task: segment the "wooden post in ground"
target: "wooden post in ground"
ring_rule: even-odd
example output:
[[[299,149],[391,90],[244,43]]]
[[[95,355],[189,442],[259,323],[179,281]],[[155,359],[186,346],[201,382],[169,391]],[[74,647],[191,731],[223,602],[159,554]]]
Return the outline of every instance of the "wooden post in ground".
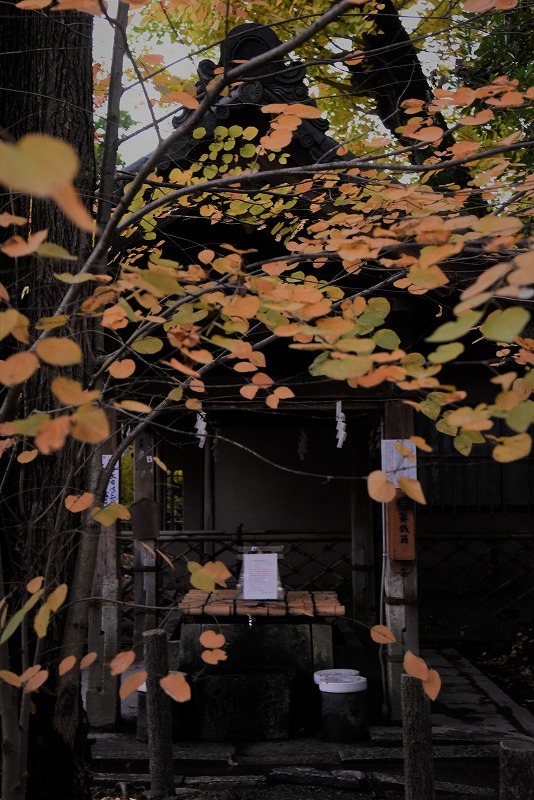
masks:
[[[134,556],[134,647],[140,649],[143,631],[154,629],[157,625],[157,612],[155,608],[158,603],[158,572],[155,549],[159,536],[160,512],[158,504],[153,500],[144,498],[135,502],[131,507]]]
[[[363,480],[352,482],[351,493],[351,542],[353,618],[361,622],[372,625],[376,623],[376,603],[374,553],[374,527],[372,502],[368,494],[366,484]],[[355,456],[355,471],[358,476],[365,475],[370,471],[368,439],[369,439],[369,429],[359,425],[355,432],[358,438],[358,443]]]
[[[405,793],[405,800],[435,800],[434,769],[432,749],[432,735],[430,711],[430,701],[424,692],[421,680],[407,675],[402,675],[402,705]]]
[[[94,596],[103,598],[91,606],[89,616],[89,649],[98,653],[98,661],[89,672],[86,700],[86,708],[90,723],[95,729],[115,729],[120,719],[119,678],[111,675],[107,665],[120,649],[120,636],[121,614],[120,605],[116,602],[120,599],[121,579],[117,536],[118,532],[117,522],[109,526],[102,526],[98,550],[93,589]],[[120,502],[119,482],[120,483],[118,462],[110,478],[106,492],[105,503]],[[110,452],[102,455],[102,467],[106,466],[112,458],[117,445],[115,418],[112,416],[111,421],[113,433],[108,442]]]
[[[534,740],[507,739],[500,742],[500,800],[524,800],[533,796],[534,788]]]
[[[417,573],[415,557],[409,560],[398,561],[390,551],[390,543],[388,535],[388,557],[386,561],[384,584],[384,592],[386,623],[395,635],[397,643],[387,645],[387,673],[388,697],[391,720],[401,721],[401,677],[403,670],[403,652],[408,649],[415,654],[419,653],[417,590]],[[412,409],[399,401],[386,402],[385,412],[384,439],[408,439],[413,433],[413,416]],[[391,525],[391,516],[386,513],[386,527]],[[415,539],[415,528],[413,524],[409,535]],[[415,540],[411,543],[415,548]]]
[[[159,679],[168,675],[167,633],[160,628],[143,632],[145,666],[147,673],[147,722],[151,799],[175,797],[175,788],[172,741],[171,701],[159,684]]]

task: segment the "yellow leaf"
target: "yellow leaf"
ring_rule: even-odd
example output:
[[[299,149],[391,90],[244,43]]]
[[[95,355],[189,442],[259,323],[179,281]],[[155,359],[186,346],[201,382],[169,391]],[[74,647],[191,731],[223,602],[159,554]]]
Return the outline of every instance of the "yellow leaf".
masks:
[[[74,341],[65,337],[60,338],[56,337],[48,337],[36,343],[35,350],[39,358],[46,363],[55,366],[67,366],[81,363],[83,359],[83,354],[79,345]]]
[[[210,561],[203,565],[203,570],[213,577],[216,583],[221,586],[225,587],[228,579],[232,577],[231,573],[223,562],[219,561]]]
[[[499,437],[498,441],[500,442],[493,451],[493,458],[500,463],[507,463],[518,460],[530,454],[532,443],[532,437],[527,433],[521,433],[514,436],[506,437]]]
[[[53,379],[51,383],[51,391],[63,405],[73,405],[78,406],[99,399],[101,392],[97,390],[88,391],[83,389],[82,385],[78,381],[65,377],[60,376]]]
[[[212,630],[209,630],[202,632],[199,638],[200,643],[203,647],[215,649],[222,648],[226,642],[225,636]]]
[[[8,357],[5,361],[0,361],[0,383],[6,386],[15,386],[25,381],[33,375],[39,368],[39,362],[37,358],[33,353],[27,352],[20,352]]]
[[[122,409],[136,413],[150,413],[152,410],[152,408],[146,404],[133,400],[125,400],[118,403],[114,403],[115,406]]]
[[[107,526],[112,525],[117,519],[128,520],[132,517],[127,508],[121,504],[117,503],[110,503],[103,509],[98,507],[94,508],[91,513],[91,516],[102,525]]]
[[[109,422],[105,413],[102,409],[91,405],[81,405],[72,416],[72,436],[75,440],[93,444],[98,443],[108,438],[110,434],[110,429]]]
[[[159,457],[155,456],[153,456],[153,462],[161,469],[165,472],[169,471],[166,465]]]
[[[68,592],[68,587],[66,583],[61,584],[47,596],[45,603],[48,605],[52,612],[56,612],[63,604],[67,596]]]
[[[39,590],[43,586],[44,580],[44,576],[37,576],[29,581],[26,586],[27,593],[33,594]]]
[[[380,470],[375,470],[368,475],[367,480],[367,487],[369,496],[374,500],[378,502],[385,503],[391,502],[395,498],[396,492],[395,486],[389,481],[386,473]]]
[[[425,682],[429,677],[429,669],[425,661],[408,650],[404,657],[403,665],[406,672],[410,676],[418,678]]]
[[[426,501],[420,484],[418,480],[403,476],[398,479],[399,488],[409,497],[416,502],[420,504],[426,505]]]
[[[10,308],[3,312],[0,312],[0,341],[11,334],[19,341],[27,345],[29,339],[28,334],[29,319],[15,309]]]
[[[30,134],[15,143],[0,142],[0,182],[15,191],[43,197],[49,196],[60,187],[74,179],[79,170],[79,159],[73,148],[67,143],[44,134]]]
[[[112,676],[115,676],[124,673],[135,661],[136,655],[133,650],[129,650],[117,654],[110,663],[110,672]]]
[[[41,606],[37,612],[34,621],[34,629],[38,637],[39,638],[43,638],[46,634],[51,614],[51,610],[48,604],[45,601]]]
[[[191,696],[191,689],[184,676],[178,673],[170,673],[170,674],[160,679],[159,683],[162,689],[173,699],[178,702],[185,702],[190,700]]]
[[[58,672],[59,676],[64,675],[72,669],[76,663],[77,659],[74,655],[71,655],[66,657],[59,663],[58,668]]]
[[[383,625],[375,625],[370,629],[370,633],[372,640],[380,644],[396,643],[396,638],[390,629]]]
[[[120,699],[125,699],[138,689],[142,684],[146,682],[147,673],[144,669],[128,676],[122,681],[119,693]]]
[[[80,495],[69,495],[65,498],[64,503],[65,507],[72,513],[78,513],[83,511],[90,507],[93,501],[94,497],[93,493],[85,492]]]
[[[428,697],[433,701],[436,700],[437,697],[441,688],[441,679],[439,673],[433,669],[429,669],[427,678],[423,680],[423,688]]]

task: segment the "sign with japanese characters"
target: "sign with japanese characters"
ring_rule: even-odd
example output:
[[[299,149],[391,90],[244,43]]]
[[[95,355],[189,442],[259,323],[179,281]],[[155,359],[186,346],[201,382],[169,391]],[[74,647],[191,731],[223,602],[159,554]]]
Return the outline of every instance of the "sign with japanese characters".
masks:
[[[415,561],[415,527],[413,503],[402,491],[397,490],[396,497],[392,502],[387,505],[388,558],[392,561]]]

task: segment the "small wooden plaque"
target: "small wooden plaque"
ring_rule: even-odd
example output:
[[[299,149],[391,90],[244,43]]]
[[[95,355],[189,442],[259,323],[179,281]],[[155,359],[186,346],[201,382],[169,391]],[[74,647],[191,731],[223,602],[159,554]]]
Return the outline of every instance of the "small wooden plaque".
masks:
[[[388,557],[390,561],[414,561],[416,557],[415,544],[415,523],[413,507],[413,503],[401,490],[397,490],[395,499],[387,505]]]

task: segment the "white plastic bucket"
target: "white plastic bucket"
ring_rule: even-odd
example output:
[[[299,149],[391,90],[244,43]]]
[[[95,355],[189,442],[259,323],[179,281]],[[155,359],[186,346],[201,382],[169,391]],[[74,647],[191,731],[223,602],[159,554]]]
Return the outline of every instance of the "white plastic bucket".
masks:
[[[314,683],[319,685],[321,680],[335,681],[336,678],[342,678],[358,676],[360,675],[359,671],[354,669],[324,669],[314,672]]]
[[[321,678],[319,685],[320,692],[335,694],[345,694],[363,692],[367,690],[367,679],[359,675],[351,675],[347,676],[340,676]]]

